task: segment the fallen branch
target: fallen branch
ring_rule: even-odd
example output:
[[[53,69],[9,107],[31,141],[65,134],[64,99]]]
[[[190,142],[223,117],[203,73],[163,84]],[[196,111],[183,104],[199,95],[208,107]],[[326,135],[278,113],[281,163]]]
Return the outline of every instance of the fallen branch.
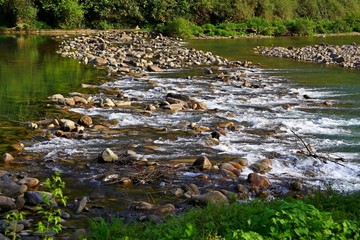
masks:
[[[305,141],[297,134],[292,130],[290,128],[290,130],[302,143],[306,149],[308,153],[307,156],[314,157],[312,158],[318,159],[324,163],[327,163],[327,161],[330,161],[337,164],[342,166],[344,167],[346,166],[342,164],[337,161],[344,161],[344,158],[340,157],[333,159],[332,158],[330,155],[321,155],[314,153],[314,152],[310,144],[305,143]]]

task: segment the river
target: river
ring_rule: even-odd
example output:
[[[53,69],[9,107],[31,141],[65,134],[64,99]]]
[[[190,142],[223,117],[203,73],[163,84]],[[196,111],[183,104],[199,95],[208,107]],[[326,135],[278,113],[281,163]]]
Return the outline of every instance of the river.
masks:
[[[117,87],[133,98],[148,102],[160,99],[169,91],[184,92],[205,102],[209,108],[220,110],[217,114],[179,113],[171,115],[157,113],[147,116],[130,110],[92,109],[73,109],[79,113],[94,116],[100,115],[110,120],[115,120],[119,123],[113,128],[120,131],[115,138],[110,139],[103,137],[87,140],[76,140],[57,138],[47,141],[34,142],[26,147],[25,153],[40,153],[46,164],[35,166],[33,170],[40,179],[42,168],[62,171],[68,174],[66,178],[76,189],[78,194],[89,195],[94,198],[107,197],[118,204],[118,198],[136,195],[146,199],[150,197],[144,194],[144,188],[125,188],[117,186],[115,191],[110,187],[105,187],[95,180],[105,172],[87,164],[104,148],[109,147],[120,152],[126,146],[132,145],[149,160],[162,161],[191,158],[204,154],[220,161],[225,155],[245,157],[251,162],[270,157],[275,160],[271,174],[275,176],[306,177],[314,185],[329,183],[337,189],[349,191],[359,189],[360,185],[359,149],[360,145],[360,91],[359,70],[299,62],[287,59],[278,59],[254,54],[253,48],[257,46],[303,46],[326,42],[330,44],[348,44],[360,41],[360,37],[292,38],[197,40],[188,42],[188,46],[214,53],[232,60],[249,61],[259,64],[259,68],[247,70],[249,75],[260,80],[265,87],[258,89],[244,89],[236,85],[215,83],[206,79],[202,79],[191,81],[183,76],[194,74],[190,71],[183,73],[173,72],[147,77],[157,84],[152,87],[147,82],[124,77],[105,84],[102,87]],[[80,83],[93,83],[102,82],[105,74],[83,65],[74,60],[63,58],[56,54],[57,42],[50,37],[0,37],[0,44],[0,119],[1,151],[9,150],[9,144],[22,138],[28,130],[17,125],[19,121],[45,118],[47,114],[46,97],[56,93],[66,93],[79,90]],[[239,129],[220,138],[221,144],[214,146],[206,146],[202,135],[190,137],[186,135],[165,134],[163,130],[171,132],[185,120],[211,126],[220,120],[230,120],[239,124]],[[330,162],[326,164],[311,159],[300,163],[295,152],[305,149],[300,140],[292,134],[291,129],[320,153],[343,158],[347,161],[343,166]],[[275,137],[268,137],[258,133],[276,131],[280,134]],[[149,142],[157,147],[155,151],[145,147]],[[323,101],[331,101],[332,107],[323,107]],[[283,109],[283,104],[289,104],[293,107],[288,110]],[[305,94],[312,98],[308,100],[302,99]],[[61,165],[50,164],[61,160]],[[119,205],[126,207],[126,202]],[[79,186],[84,186],[81,192]]]

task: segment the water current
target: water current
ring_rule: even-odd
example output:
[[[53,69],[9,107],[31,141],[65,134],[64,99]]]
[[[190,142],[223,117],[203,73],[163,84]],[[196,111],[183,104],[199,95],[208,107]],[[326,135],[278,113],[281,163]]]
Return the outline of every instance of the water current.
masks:
[[[88,135],[81,139],[54,138],[48,141],[40,141],[27,146],[26,152],[42,154],[46,162],[58,161],[71,162],[72,164],[56,165],[57,169],[68,173],[77,179],[80,184],[93,183],[99,194],[110,196],[116,195],[112,190],[100,187],[93,176],[103,174],[105,170],[75,166],[74,163],[84,166],[107,146],[118,153],[130,146],[149,160],[160,161],[194,158],[206,154],[211,160],[220,162],[230,156],[246,157],[250,164],[265,158],[271,158],[273,162],[272,170],[268,176],[274,179],[279,177],[302,178],[311,185],[331,184],[334,188],[347,191],[360,189],[360,83],[359,79],[360,71],[300,62],[286,59],[278,59],[254,54],[253,48],[259,45],[300,46],[326,42],[332,44],[348,44],[360,41],[359,37],[346,37],[316,38],[241,39],[201,40],[191,41],[188,46],[207,51],[211,51],[230,60],[250,61],[261,65],[253,69],[239,68],[235,74],[243,74],[249,81],[260,86],[259,88],[244,88],[240,82],[234,81],[224,82],[208,77],[195,77],[202,69],[187,69],[183,71],[170,71],[159,74],[150,74],[145,78],[121,77],[100,86],[104,88],[118,88],[134,100],[132,105],[158,102],[162,100],[167,93],[180,93],[194,97],[215,111],[182,111],[174,113],[155,111],[148,114],[133,108],[105,109],[95,107],[90,109],[76,108],[72,111],[91,116],[100,116],[119,122],[111,128],[117,133],[113,137]],[[209,143],[208,132],[188,135],[186,129],[191,122],[215,129],[219,122],[233,121],[237,128],[220,137],[220,144],[216,145]],[[317,154],[326,156],[331,159],[342,158],[345,162],[335,160],[326,163],[311,157],[300,157],[298,151],[306,150],[301,140],[310,144]],[[324,101],[330,101],[333,106],[324,106]],[[241,175],[246,176],[251,170],[245,170]],[[136,194],[141,194],[141,190],[131,189]],[[59,92],[55,87],[51,94]],[[303,95],[308,95],[311,99],[305,99]],[[95,189],[89,188],[88,195]],[[77,82],[84,79],[78,76]],[[82,168],[88,169],[80,174]],[[225,72],[231,69],[220,69]],[[285,105],[292,107],[286,110]],[[56,166],[48,164],[50,168]]]

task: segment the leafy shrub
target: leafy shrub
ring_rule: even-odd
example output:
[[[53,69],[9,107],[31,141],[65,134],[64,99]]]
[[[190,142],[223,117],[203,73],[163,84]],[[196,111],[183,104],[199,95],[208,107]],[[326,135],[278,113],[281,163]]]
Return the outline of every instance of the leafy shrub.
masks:
[[[304,203],[300,201],[295,201],[291,202],[285,202],[280,205],[279,209],[265,208],[263,214],[252,217],[249,221],[250,229],[265,236],[275,239],[353,239],[360,237],[359,223],[345,220],[339,223],[334,221],[330,214],[326,212],[321,212],[312,205]]]
[[[186,19],[178,17],[171,21],[167,23],[165,23],[164,27],[163,32],[165,35],[175,37],[188,38],[192,36],[193,34],[192,29],[193,23]]]
[[[292,33],[296,35],[302,36],[306,36],[313,35],[315,27],[315,23],[313,21],[306,19],[297,19],[287,22],[287,29]]]

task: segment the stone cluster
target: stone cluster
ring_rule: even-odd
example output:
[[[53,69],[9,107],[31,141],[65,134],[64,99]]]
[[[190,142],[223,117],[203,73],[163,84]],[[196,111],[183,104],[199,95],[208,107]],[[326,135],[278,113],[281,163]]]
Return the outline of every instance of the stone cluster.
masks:
[[[291,58],[296,60],[305,61],[311,61],[323,64],[332,64],[337,65],[342,67],[353,68],[360,68],[360,48],[357,44],[349,45],[345,45],[339,46],[323,43],[318,45],[312,46],[307,46],[299,48],[291,47],[286,48],[284,47],[270,47],[272,48],[264,47],[260,47],[256,48],[256,51],[261,54],[276,57],[287,58]]]

